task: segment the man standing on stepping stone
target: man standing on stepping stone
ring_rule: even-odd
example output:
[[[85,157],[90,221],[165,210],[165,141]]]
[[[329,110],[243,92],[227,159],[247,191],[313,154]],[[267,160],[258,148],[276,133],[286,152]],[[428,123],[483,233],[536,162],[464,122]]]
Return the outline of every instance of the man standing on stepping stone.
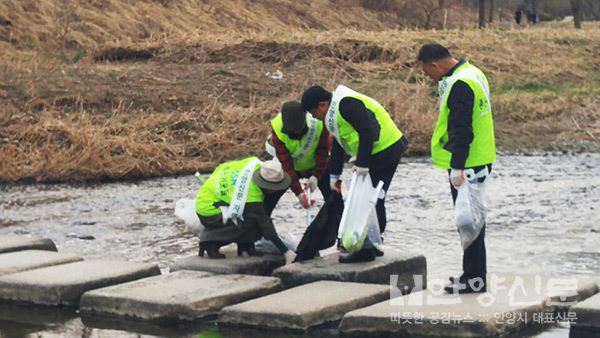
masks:
[[[439,81],[440,110],[436,126],[432,136],[431,145],[432,160],[435,167],[448,171],[452,198],[456,202],[457,188],[463,184],[469,184],[465,178],[465,171],[472,168],[476,176],[469,182],[482,186],[488,174],[491,173],[492,165],[496,158],[495,142],[489,85],[487,79],[480,69],[472,65],[467,61],[454,59],[444,46],[437,44],[426,44],[421,47],[417,59],[426,75],[435,81]],[[463,255],[463,274],[458,278],[450,277],[451,285],[444,289],[449,293],[486,292],[486,273],[485,222],[481,231],[472,244],[465,249]],[[479,194],[481,199],[484,194]]]
[[[329,165],[330,179],[330,187],[341,193],[341,183],[340,178],[343,168],[343,163],[345,154],[356,157],[353,167],[353,171],[360,175],[370,174],[373,184],[383,181],[383,190],[388,191],[391,181],[399,163],[402,154],[407,147],[408,142],[381,104],[369,97],[340,84],[332,94],[320,86],[309,87],[303,94],[301,103],[302,109],[308,111],[315,117],[323,121],[334,139]],[[374,260],[376,255],[384,254],[374,248],[365,240],[365,248],[348,256],[340,256],[340,263],[348,263]],[[381,233],[385,231],[386,223],[385,198],[377,200],[376,211]]]
[[[323,126],[323,122],[307,114],[301,107],[300,102],[290,101],[283,104],[281,111],[271,121],[272,130],[271,141],[276,151],[276,157],[281,163],[283,168],[291,178],[291,188],[303,208],[309,208],[311,203],[308,199],[298,178],[307,178],[312,193],[318,187],[326,201],[331,192],[327,170],[327,165],[331,141],[328,132]],[[269,216],[286,190],[281,190],[265,197],[265,210]]]
[[[239,256],[246,252],[250,255],[261,255],[255,250],[254,242],[263,237],[273,242],[283,255],[291,261],[293,255],[279,238],[271,219],[265,211],[263,203],[265,199],[264,195],[287,189],[291,181],[289,175],[283,171],[280,163],[274,160],[262,162],[257,157],[249,157],[241,160],[228,162],[219,165],[201,187],[196,198],[196,212],[204,228],[200,236],[199,255],[203,256],[206,251],[209,258],[226,258],[223,254],[219,253],[219,247],[233,242],[237,243]],[[289,251],[291,257],[286,257]]]

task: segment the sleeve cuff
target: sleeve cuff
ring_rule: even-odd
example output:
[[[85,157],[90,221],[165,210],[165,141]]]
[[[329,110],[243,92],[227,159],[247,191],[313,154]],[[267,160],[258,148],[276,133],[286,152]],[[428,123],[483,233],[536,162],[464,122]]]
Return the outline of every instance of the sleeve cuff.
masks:
[[[458,169],[464,169],[465,167],[466,160],[466,156],[462,156],[458,155],[459,156],[453,155],[451,159],[451,168]]]
[[[358,159],[355,161],[355,165],[359,167],[369,167],[369,159],[365,160],[366,159]]]

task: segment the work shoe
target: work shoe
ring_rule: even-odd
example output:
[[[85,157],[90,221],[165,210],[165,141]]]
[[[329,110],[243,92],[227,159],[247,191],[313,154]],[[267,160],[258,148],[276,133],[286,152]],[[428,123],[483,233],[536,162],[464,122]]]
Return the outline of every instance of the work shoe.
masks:
[[[445,292],[451,294],[460,294],[479,293],[483,293],[487,291],[486,284],[486,280],[480,277],[475,277],[465,280],[463,283],[462,281],[457,283],[456,282],[451,285],[444,288]],[[454,281],[457,281],[456,277],[451,279]]]
[[[244,251],[245,252],[250,256],[262,256],[263,254],[257,251],[254,245],[254,243],[237,243],[237,252],[238,256],[243,256]]]
[[[220,242],[210,241],[206,241],[208,242],[200,242],[199,247],[199,251],[198,255],[202,257],[204,257],[204,253],[206,252],[209,258],[214,259],[223,259],[227,257],[225,255],[220,253],[219,248],[224,244]]]
[[[371,248],[367,249],[363,249],[359,251],[352,254],[347,255],[338,257],[338,262],[341,263],[350,263],[365,262],[374,261],[375,259],[375,254],[374,249]]]

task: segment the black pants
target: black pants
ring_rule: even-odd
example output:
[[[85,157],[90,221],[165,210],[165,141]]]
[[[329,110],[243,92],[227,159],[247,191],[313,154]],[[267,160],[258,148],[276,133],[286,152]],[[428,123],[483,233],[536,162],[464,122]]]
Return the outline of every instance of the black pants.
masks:
[[[383,151],[371,156],[369,168],[369,171],[374,187],[379,181],[383,181],[383,190],[387,193],[388,190],[399,163],[402,155],[407,146],[408,140],[404,137]],[[385,198],[377,200],[376,211],[381,234],[385,231],[387,221],[385,203]]]
[[[267,194],[265,194],[265,198],[264,202],[265,212],[270,216],[281,197],[284,195],[287,190],[282,190]],[[318,182],[318,187],[326,201],[331,192],[329,181],[329,174],[326,172]],[[297,173],[300,178],[300,175],[297,171]]]
[[[466,250],[463,251],[463,278],[474,278],[481,277],[485,282],[486,278],[487,268],[487,263],[485,241],[485,233],[486,225],[485,223],[479,235]],[[457,189],[450,183],[451,192],[453,201],[455,203],[457,196]],[[473,168],[476,173],[483,169],[484,166]],[[488,165],[488,170],[491,174],[491,165]],[[479,180],[480,184],[484,182],[485,178]]]

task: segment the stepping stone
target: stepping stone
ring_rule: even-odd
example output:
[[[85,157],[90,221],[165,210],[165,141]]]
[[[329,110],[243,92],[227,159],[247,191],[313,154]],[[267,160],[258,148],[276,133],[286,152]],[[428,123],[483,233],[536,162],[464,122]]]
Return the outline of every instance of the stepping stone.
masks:
[[[72,254],[60,253],[42,250],[26,250],[24,251],[20,251],[0,254],[0,276],[13,273],[30,270],[38,268],[62,264],[84,260],[80,257]]]
[[[224,308],[218,318],[218,326],[234,326],[262,328],[291,331],[305,331],[315,326],[339,320],[348,311],[373,304],[389,297],[389,286],[359,283],[350,283],[331,281],[319,281],[290,289],[267,296]]]
[[[582,302],[581,302],[570,308],[570,311],[575,313],[575,320],[571,326],[571,331],[574,332],[587,331],[599,334],[600,332],[600,294],[598,294]]]
[[[0,253],[12,252],[16,251],[27,250],[38,250],[57,251],[56,247],[52,240],[48,239],[44,239],[32,238],[23,236],[7,235],[0,235]]]
[[[374,261],[348,264],[340,264],[338,260],[339,252],[310,260],[287,265],[277,269],[273,273],[274,277],[279,277],[287,288],[320,280],[330,280],[348,282],[383,284],[390,285],[390,278],[398,277],[397,286],[407,292],[415,286],[415,278],[422,281],[422,288],[426,288],[426,276],[427,270],[425,257],[421,255],[412,255],[391,250],[386,250],[384,257],[377,257]]]
[[[117,261],[111,260],[89,260],[48,267],[7,275],[0,277],[0,300],[18,303],[35,304],[53,306],[68,305],[66,306],[78,305],[80,297],[85,291],[156,275],[160,275],[160,270],[156,264]]]
[[[226,259],[211,259],[207,257],[201,257],[196,255],[176,260],[170,267],[170,272],[181,270],[190,270],[211,272],[221,274],[241,274],[270,276],[275,268],[285,265],[285,257],[282,255],[270,255],[266,254],[262,256],[237,256],[237,251],[231,247],[228,249],[222,248],[220,252],[226,255]]]
[[[412,336],[459,337],[487,337],[504,335],[529,325],[543,324],[544,313],[552,313],[566,307],[570,303],[598,292],[598,287],[595,282],[563,278],[559,279],[528,275],[489,274],[487,293],[452,295],[443,293],[443,281],[429,282],[430,289],[395,298],[368,307],[347,313],[340,323],[340,334],[346,337],[361,337],[367,335],[386,337],[402,335]]]
[[[191,321],[212,315],[216,315],[223,307],[270,294],[282,290],[283,286],[278,278],[270,277],[233,274],[225,275],[216,275],[207,272],[189,271],[182,270],[165,275],[147,278],[123,284],[108,287],[87,292],[81,297],[80,310],[84,313],[126,317],[164,323],[183,321]]]

